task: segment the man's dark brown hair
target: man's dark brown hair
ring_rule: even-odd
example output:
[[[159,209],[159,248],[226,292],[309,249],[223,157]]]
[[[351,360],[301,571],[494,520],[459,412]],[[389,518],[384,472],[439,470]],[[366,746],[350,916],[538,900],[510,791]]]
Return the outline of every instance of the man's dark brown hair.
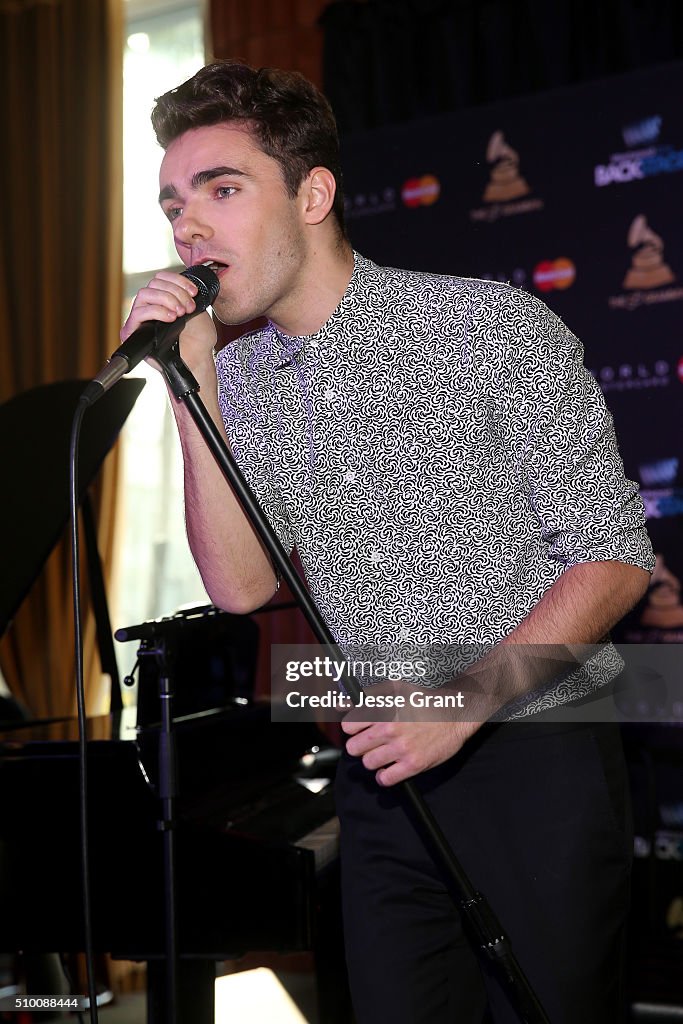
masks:
[[[187,81],[158,98],[152,114],[152,123],[159,144],[165,149],[175,139],[190,129],[211,126],[226,122],[240,122],[249,127],[263,152],[280,164],[287,192],[293,199],[311,169],[322,165],[332,172],[337,184],[333,210],[340,228],[344,233],[344,213],[338,133],[333,113],[327,99],[302,74],[269,68],[255,69],[239,62],[225,60],[206,65]]]

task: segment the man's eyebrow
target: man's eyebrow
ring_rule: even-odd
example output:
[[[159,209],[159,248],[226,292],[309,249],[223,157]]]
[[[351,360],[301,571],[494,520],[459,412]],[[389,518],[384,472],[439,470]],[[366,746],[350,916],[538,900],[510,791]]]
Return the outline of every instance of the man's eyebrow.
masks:
[[[158,200],[159,204],[168,199],[176,198],[178,193],[174,185],[167,185],[162,188],[159,194]]]
[[[191,188],[195,190],[205,184],[218,177],[225,175],[247,177],[249,172],[228,166],[218,166],[196,172],[191,179]],[[158,201],[160,203],[167,199],[177,198],[178,194],[176,187],[172,184],[163,187],[160,192]]]

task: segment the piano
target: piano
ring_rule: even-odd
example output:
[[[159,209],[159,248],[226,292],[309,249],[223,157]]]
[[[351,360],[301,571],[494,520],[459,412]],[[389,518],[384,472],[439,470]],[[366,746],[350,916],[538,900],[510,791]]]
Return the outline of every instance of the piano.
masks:
[[[311,723],[271,723],[268,703],[252,700],[246,680],[255,654],[258,626],[250,619],[207,608],[166,623],[175,645],[174,680],[177,708],[172,725],[178,786],[174,818],[178,969],[178,1022],[213,1023],[213,989],[216,962],[254,951],[312,951],[315,957],[320,1021],[342,1024],[351,1020],[338,907],[338,827],[331,789],[337,752]],[[116,698],[111,715],[88,720],[88,739],[91,899],[94,948],[118,958],[148,962],[148,1024],[166,1022],[164,881],[159,772],[160,716],[155,717],[157,677],[154,660],[142,658],[137,707],[126,707]],[[78,952],[83,950],[77,722],[67,719],[0,723],[0,952]],[[211,662],[215,667],[217,650],[225,653],[219,680],[205,687],[207,637],[212,637]]]

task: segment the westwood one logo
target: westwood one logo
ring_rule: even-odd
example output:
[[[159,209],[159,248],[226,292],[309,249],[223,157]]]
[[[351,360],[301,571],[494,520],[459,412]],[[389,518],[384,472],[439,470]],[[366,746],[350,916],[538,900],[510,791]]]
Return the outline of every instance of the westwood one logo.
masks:
[[[625,363],[618,366],[604,366],[598,369],[589,369],[598,382],[603,392],[614,391],[625,391],[649,389],[668,387],[671,382],[671,368],[668,360],[660,359],[650,363],[639,362],[635,364]],[[681,373],[679,368],[679,378]]]

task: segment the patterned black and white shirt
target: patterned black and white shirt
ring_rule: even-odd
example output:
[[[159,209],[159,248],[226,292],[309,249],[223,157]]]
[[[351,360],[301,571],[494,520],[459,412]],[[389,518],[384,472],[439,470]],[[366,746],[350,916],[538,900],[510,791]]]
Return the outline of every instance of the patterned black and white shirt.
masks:
[[[229,344],[217,356],[220,407],[235,457],[286,548],[296,545],[315,601],[339,644],[495,644],[519,624],[566,567],[583,561],[620,560],[651,570],[654,563],[637,486],[625,478],[610,416],[597,383],[582,366],[582,345],[543,303],[521,290],[499,283],[383,268],[356,254],[353,277],[338,307],[317,333],[306,337],[285,337],[271,325]]]

